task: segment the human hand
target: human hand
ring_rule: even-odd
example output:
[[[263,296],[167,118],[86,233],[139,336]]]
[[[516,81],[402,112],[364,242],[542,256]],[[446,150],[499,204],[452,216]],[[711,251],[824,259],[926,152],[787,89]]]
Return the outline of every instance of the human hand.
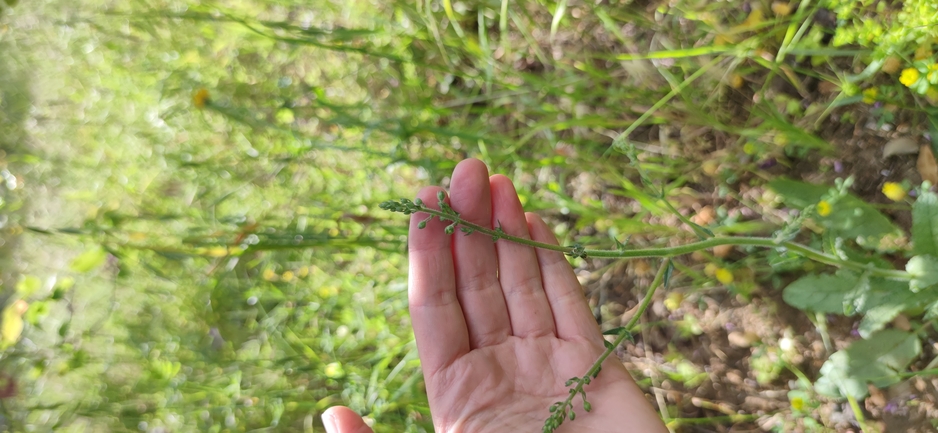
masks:
[[[548,415],[547,407],[567,397],[566,379],[584,374],[604,350],[602,334],[585,301],[580,284],[562,253],[532,248],[502,240],[494,243],[485,235],[444,234],[445,223],[434,218],[422,231],[416,225],[428,216],[421,213],[412,216],[410,228],[410,311],[426,384],[433,421],[437,431],[539,431]],[[499,225],[508,234],[547,243],[558,243],[549,228],[536,214],[525,214],[510,179],[499,175],[490,177],[483,162],[468,159],[457,166],[452,177],[449,205],[467,221],[490,228]],[[564,423],[557,431],[602,432],[664,432],[664,426],[620,362],[612,358],[604,363],[601,374],[584,389],[593,401],[591,414],[581,413],[577,421]],[[426,187],[417,195],[425,203],[436,203],[437,187]]]
[[[583,296],[581,287],[563,253],[533,248],[503,240],[494,243],[484,235],[444,234],[445,223],[435,218],[420,230],[417,224],[429,216],[419,212],[411,217],[409,241],[409,290],[410,312],[426,385],[434,425],[437,432],[540,431],[549,414],[547,407],[568,397],[567,379],[584,374],[604,350],[603,338]],[[558,243],[549,228],[538,216],[524,212],[511,180],[501,175],[489,176],[484,163],[472,159],[461,162],[453,172],[449,205],[467,221],[487,227],[498,225],[508,234],[547,243]],[[620,361],[607,358],[598,377],[584,388],[592,403],[592,411],[562,425],[556,432],[668,432]],[[436,207],[438,187],[426,187],[417,196],[430,207]],[[579,396],[573,409],[583,408]],[[358,430],[333,430],[344,433]]]

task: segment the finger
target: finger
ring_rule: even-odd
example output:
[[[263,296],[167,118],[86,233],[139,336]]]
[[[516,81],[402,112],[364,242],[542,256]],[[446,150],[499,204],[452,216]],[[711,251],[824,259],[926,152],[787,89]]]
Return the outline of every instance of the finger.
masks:
[[[536,254],[546,295],[553,313],[557,337],[564,339],[582,338],[598,341],[602,338],[600,330],[583,294],[582,288],[571,267],[562,253],[543,249],[536,249]],[[526,215],[532,239],[539,242],[558,245],[556,238],[550,229],[538,215],[528,212]]]
[[[424,371],[429,376],[469,351],[468,330],[456,295],[453,260],[451,252],[451,235],[445,234],[444,229],[448,223],[444,223],[435,217],[429,221],[424,229],[419,229],[418,224],[430,215],[416,212],[411,219],[409,233],[409,306],[414,333]],[[438,208],[437,193],[443,189],[436,187],[428,187],[421,190],[417,197],[431,208]]]
[[[513,335],[521,337],[550,335],[554,333],[554,320],[542,284],[536,256],[533,248],[502,239],[496,242],[498,262],[499,279],[508,310]],[[509,179],[500,175],[490,177],[493,208],[493,226],[499,226],[509,235],[529,239],[528,226],[515,188]]]
[[[454,258],[456,289],[458,298],[466,320],[471,348],[483,347],[500,343],[508,337],[511,331],[507,308],[497,275],[498,269],[495,246],[489,237],[479,234],[467,236],[458,232],[453,238],[453,246],[452,253]],[[462,162],[454,169],[450,191],[452,207],[467,221],[486,227],[491,229],[492,213],[491,193],[487,169],[481,161],[470,159]]]
[[[328,409],[322,414],[322,420],[327,433],[373,433],[373,431],[357,413],[346,407],[340,406],[336,406]]]

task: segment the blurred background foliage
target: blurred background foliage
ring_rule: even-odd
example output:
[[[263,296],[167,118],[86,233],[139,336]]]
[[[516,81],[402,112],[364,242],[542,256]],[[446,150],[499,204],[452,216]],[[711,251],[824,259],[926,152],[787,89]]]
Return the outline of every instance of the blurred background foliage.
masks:
[[[907,118],[928,126],[938,79],[932,52],[937,27],[916,24],[937,13],[932,2],[825,1],[821,3],[648,1],[411,2],[250,0],[219,2],[166,1],[6,2],[0,9],[0,144],[3,328],[0,394],[1,425],[9,431],[309,431],[322,428],[317,414],[330,405],[346,404],[373,420],[377,431],[432,431],[406,308],[406,224],[376,209],[381,200],[412,196],[422,184],[443,184],[458,160],[473,155],[516,180],[526,207],[549,216],[561,238],[606,247],[631,234],[636,245],[649,246],[694,238],[672,211],[701,215],[701,202],[710,210],[693,221],[719,234],[763,234],[786,221],[773,198],[745,193],[805,158],[831,157],[839,151],[828,129],[870,117],[881,125]],[[722,283],[744,298],[802,263],[784,256],[785,267],[749,267],[766,254],[731,265],[717,252],[678,266],[695,291]],[[662,204],[641,181],[655,182],[669,204]],[[809,418],[800,407],[787,413]]]

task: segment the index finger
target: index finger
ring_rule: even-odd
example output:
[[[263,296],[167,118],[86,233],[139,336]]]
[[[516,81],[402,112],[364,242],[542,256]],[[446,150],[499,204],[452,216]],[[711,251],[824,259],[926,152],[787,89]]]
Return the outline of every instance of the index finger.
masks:
[[[453,257],[451,249],[452,235],[448,235],[443,231],[447,224],[435,217],[427,223],[424,229],[418,228],[418,224],[430,215],[420,212],[412,215],[409,232],[409,308],[419,354],[425,375],[429,376],[448,365],[470,350],[468,329],[457,297]],[[437,193],[443,190],[438,187],[425,187],[418,193],[418,197],[430,208],[438,208]]]

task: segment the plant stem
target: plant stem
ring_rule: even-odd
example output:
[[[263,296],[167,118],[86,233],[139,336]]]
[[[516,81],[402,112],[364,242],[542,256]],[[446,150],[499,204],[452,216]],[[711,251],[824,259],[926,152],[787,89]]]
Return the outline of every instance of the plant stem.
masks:
[[[650,285],[638,309],[627,323],[618,334],[616,338],[597,359],[587,372],[581,377],[575,380],[576,385],[571,389],[567,398],[561,403],[559,407],[563,408],[572,407],[572,401],[577,394],[584,395],[584,403],[585,401],[585,394],[583,394],[583,387],[599,374],[603,363],[621,343],[632,335],[631,331],[650,304],[654,294],[668,272],[670,258],[665,258],[662,263],[654,279]],[[562,409],[564,416],[566,411]],[[563,418],[559,420],[562,422]]]
[[[548,244],[510,235],[501,230],[494,230],[466,221],[455,215],[420,205],[419,211],[453,222],[459,226],[491,236],[494,240],[503,239],[537,248],[562,252],[568,255],[579,257],[620,258],[672,257],[725,245],[766,247],[786,249],[803,257],[820,263],[861,272],[867,272],[872,276],[901,280],[911,280],[910,274],[902,270],[876,268],[871,265],[840,258],[795,242],[766,237],[717,237],[671,247],[635,249],[629,250],[607,250],[587,249],[577,246],[563,246]]]
[[[864,416],[862,411],[856,399],[852,395],[848,393],[847,397],[849,405],[854,413],[855,418],[860,428],[863,433],[870,431],[866,425]]]

